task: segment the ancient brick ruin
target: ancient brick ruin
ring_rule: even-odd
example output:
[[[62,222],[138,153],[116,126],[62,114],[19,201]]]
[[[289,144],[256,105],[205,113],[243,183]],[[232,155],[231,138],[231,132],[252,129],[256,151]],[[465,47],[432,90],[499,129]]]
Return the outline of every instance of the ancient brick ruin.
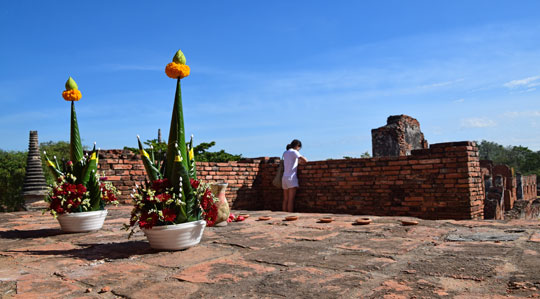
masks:
[[[480,160],[482,174],[484,181],[485,202],[484,205],[484,219],[491,219],[520,218],[533,218],[537,216],[540,211],[540,203],[536,202],[537,196],[537,179],[536,175],[530,175],[526,176],[514,172],[514,170],[506,165],[494,165],[492,161],[488,160]]]
[[[43,172],[41,158],[39,150],[38,133],[37,131],[30,131],[29,138],[29,143],[27,160],[26,173],[22,190],[22,194],[26,208],[30,208],[35,205],[40,207],[40,202],[42,202],[47,193],[47,184]]]
[[[386,125],[376,129],[372,129],[372,149],[373,157],[393,157],[410,155],[412,150],[419,149],[428,149],[428,143],[420,129],[420,123],[415,119],[406,115],[395,115],[388,117]]]
[[[479,160],[478,148],[474,142],[465,141],[434,144],[428,147],[427,143],[419,129],[418,121],[408,116],[400,115],[389,117],[387,126],[373,130],[374,150],[378,150],[379,156],[374,158],[315,161],[299,166],[300,185],[295,202],[295,209],[300,212],[318,212],[392,216],[398,215],[411,216],[427,219],[502,219],[518,205],[522,208],[518,213],[533,215],[538,206],[532,204],[536,198],[536,176],[521,176],[518,185],[516,175],[508,167]],[[232,209],[259,210],[264,209],[281,210],[282,190],[275,188],[271,182],[277,170],[279,159],[264,157],[224,163],[210,162],[197,162],[198,176],[207,182],[225,182],[229,184],[226,195]],[[122,193],[121,200],[129,203],[129,195],[136,183],[140,184],[145,178],[144,167],[138,155],[129,151],[117,150],[100,151],[100,168]],[[395,145],[390,154],[382,155],[385,144]]]
[[[477,148],[473,142],[433,144],[430,149],[413,150],[410,156],[318,161],[313,162],[300,166],[299,172],[301,188],[297,193],[296,208],[299,212],[317,212],[383,215],[407,215],[430,219],[444,218],[461,219],[479,219],[483,217],[483,187]],[[278,165],[279,158],[260,158],[226,163],[198,162],[199,177],[207,181],[228,182],[227,198],[234,209],[270,209],[277,210],[281,207],[282,191],[272,186],[271,182]],[[128,151],[110,150],[100,152],[100,168],[123,194],[122,199],[128,202],[131,189],[144,180],[144,168],[138,156]]]

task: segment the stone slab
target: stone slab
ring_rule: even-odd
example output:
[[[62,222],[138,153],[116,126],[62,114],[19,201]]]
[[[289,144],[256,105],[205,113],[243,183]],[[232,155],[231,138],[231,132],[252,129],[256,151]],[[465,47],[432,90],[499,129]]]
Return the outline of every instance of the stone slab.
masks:
[[[263,211],[233,211],[252,215],[246,221],[230,223],[227,227],[206,227],[201,244],[183,251],[158,251],[151,248],[140,231],[127,240],[127,232],[121,229],[123,223],[127,223],[131,206],[111,208],[101,231],[77,234],[64,234],[52,217],[33,211],[0,214],[0,298],[257,298],[484,298],[531,297],[538,296],[540,287],[540,223],[536,220],[488,221],[420,220],[417,226],[401,226],[400,217],[370,217],[373,221],[368,225],[352,225],[359,215],[332,215],[333,223],[319,223],[318,219],[329,214],[299,213],[297,221],[283,221],[290,213]],[[273,216],[270,221],[256,221],[262,215]]]

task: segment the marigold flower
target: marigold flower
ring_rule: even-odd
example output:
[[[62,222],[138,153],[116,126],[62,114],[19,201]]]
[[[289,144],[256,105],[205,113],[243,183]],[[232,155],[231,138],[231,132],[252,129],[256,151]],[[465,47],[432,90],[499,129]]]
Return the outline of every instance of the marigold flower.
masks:
[[[70,89],[72,90],[67,90],[63,91],[62,95],[65,100],[68,101],[79,101],[82,97],[82,96],[81,92],[77,89]]]
[[[175,79],[178,78],[182,79],[183,78],[189,76],[190,72],[190,67],[186,65],[177,63],[176,62],[172,62],[166,65],[165,72],[168,77]]]

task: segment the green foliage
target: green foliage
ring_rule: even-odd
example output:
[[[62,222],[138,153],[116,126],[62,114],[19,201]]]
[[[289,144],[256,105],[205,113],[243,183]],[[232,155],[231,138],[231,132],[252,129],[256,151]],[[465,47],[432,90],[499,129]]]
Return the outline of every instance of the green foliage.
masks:
[[[194,147],[194,153],[197,161],[212,162],[220,162],[237,161],[242,158],[241,154],[238,155],[230,154],[222,150],[218,152],[211,152],[207,150],[214,146],[216,142],[212,141],[209,143],[204,142]]]
[[[24,181],[27,155],[27,152],[11,151],[6,151],[0,150],[0,212],[12,211],[20,209],[24,203],[21,193]]]
[[[359,158],[371,158],[371,156],[369,152],[367,151],[365,152],[362,154],[361,154]],[[355,157],[347,156],[343,156],[343,159],[355,159]]]
[[[223,150],[216,152],[211,152],[207,150],[216,145],[215,140],[208,143],[204,142],[194,147],[194,153],[197,161],[206,162],[220,162],[237,161],[242,158],[242,154],[236,155],[228,153]],[[163,142],[160,143],[155,139],[144,141],[144,143],[147,147],[145,149],[151,156],[151,150],[150,146],[152,146],[156,161],[162,161],[166,152],[167,148],[167,144]],[[133,152],[139,154],[139,150],[136,148],[125,147],[123,148]]]
[[[46,180],[48,184],[52,184],[55,180],[55,178],[48,168],[45,162],[46,160],[43,154],[44,151],[46,151],[48,157],[55,162],[54,157],[56,157],[56,159],[60,165],[64,165],[69,160],[70,154],[70,146],[69,142],[63,141],[49,141],[40,143],[41,158],[43,167],[43,172],[45,176]]]
[[[540,151],[535,152],[523,146],[509,146],[505,147],[494,142],[483,140],[478,144],[479,149],[480,159],[492,160],[496,164],[505,164],[513,168],[518,172],[526,175],[529,174],[536,174],[540,179]]]

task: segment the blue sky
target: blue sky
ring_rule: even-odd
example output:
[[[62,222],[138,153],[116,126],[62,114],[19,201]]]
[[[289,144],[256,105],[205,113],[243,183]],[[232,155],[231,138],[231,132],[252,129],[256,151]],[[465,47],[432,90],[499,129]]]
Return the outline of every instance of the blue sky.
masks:
[[[89,145],[96,141],[99,147],[107,149],[135,146],[137,133],[143,140],[156,138],[158,127],[166,140],[174,95],[175,81],[165,76],[164,68],[178,49],[183,49],[192,74],[182,82],[186,132],[195,135],[195,142],[216,141],[215,151],[221,149],[247,157],[280,156],[287,143],[296,138],[303,142],[302,154],[313,160],[357,156],[371,149],[371,129],[383,126],[389,115],[406,114],[418,119],[429,143],[485,139],[507,145],[521,145],[540,151],[540,1],[491,1],[132,1],[2,1],[0,5],[0,105],[0,148],[6,150],[26,150],[28,143],[28,130],[38,130],[40,141],[69,140],[69,104],[60,96],[69,75],[76,80],[84,97],[76,105],[83,144]]]

